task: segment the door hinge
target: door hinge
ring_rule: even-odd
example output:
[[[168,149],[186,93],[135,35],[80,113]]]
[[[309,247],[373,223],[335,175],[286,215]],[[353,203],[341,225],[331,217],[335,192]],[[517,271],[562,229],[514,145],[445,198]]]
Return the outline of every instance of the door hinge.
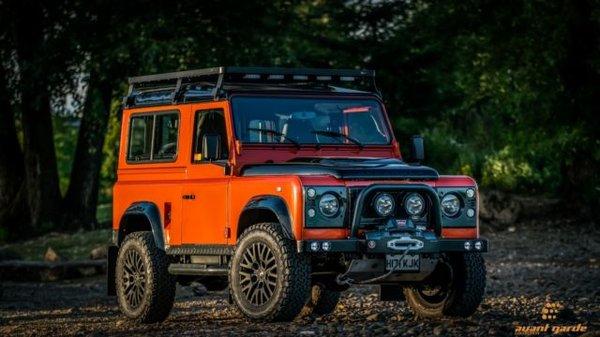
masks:
[[[228,227],[224,229],[224,234],[225,238],[229,239],[231,237],[231,233],[230,228],[228,228]]]
[[[186,194],[181,197],[185,200],[193,200],[195,199],[195,195],[193,194]]]

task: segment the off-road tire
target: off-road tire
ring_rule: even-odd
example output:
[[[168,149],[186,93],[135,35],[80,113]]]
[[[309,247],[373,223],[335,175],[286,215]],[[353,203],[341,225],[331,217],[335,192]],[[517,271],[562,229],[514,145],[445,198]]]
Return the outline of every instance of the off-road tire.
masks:
[[[319,283],[312,286],[311,293],[300,315],[303,316],[323,316],[332,313],[335,309],[341,297],[341,292],[339,291],[329,289],[322,284]]]
[[[277,321],[289,321],[294,319],[301,311],[310,293],[311,284],[310,271],[310,262],[308,257],[296,251],[295,242],[285,237],[280,225],[276,223],[261,223],[252,226],[245,230],[238,240],[237,246],[231,261],[229,276],[230,294],[239,311],[249,319],[268,322]],[[256,274],[252,268],[262,268],[270,270],[270,276],[266,276],[267,280],[275,280],[268,283],[270,288],[264,292],[273,291],[263,303],[252,303],[252,296],[246,292],[258,291],[254,288],[248,288],[250,275],[256,279]],[[259,258],[255,259],[250,263],[249,254],[252,254],[252,247],[268,247],[273,257],[268,258],[271,262],[262,267],[261,263],[266,262]],[[276,266],[274,273],[272,265]]]
[[[165,252],[156,247],[153,236],[151,232],[144,231],[128,234],[119,249],[116,266],[116,282],[117,296],[120,309],[126,317],[140,323],[150,323],[161,322],[167,318],[172,308],[174,302],[176,283],[176,278],[168,273],[169,260]],[[126,283],[125,276],[128,272],[123,268],[127,263],[128,256],[134,256],[139,255],[143,264],[143,271],[139,273],[145,278],[143,294],[137,305],[132,305],[126,294]]]
[[[485,289],[486,281],[486,271],[484,259],[480,253],[460,253],[456,254],[447,254],[447,261],[452,267],[452,280],[450,283],[447,294],[443,300],[435,303],[427,301],[420,293],[417,286],[404,288],[404,292],[407,302],[416,316],[426,318],[432,318],[446,316],[463,317],[467,317],[471,315],[475,312],[482,301]]]

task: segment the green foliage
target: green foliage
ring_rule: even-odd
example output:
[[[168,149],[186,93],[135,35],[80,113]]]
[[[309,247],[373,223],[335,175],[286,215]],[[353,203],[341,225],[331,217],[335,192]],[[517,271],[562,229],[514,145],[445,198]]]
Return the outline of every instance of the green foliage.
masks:
[[[103,159],[100,176],[99,204],[112,202],[112,187],[116,179],[116,171],[118,159],[118,151],[120,131],[120,121],[117,112],[120,107],[120,101],[114,100],[112,106],[112,112],[109,119],[108,128],[103,148]],[[100,213],[97,216],[99,222],[106,220],[106,217],[102,217]]]
[[[55,115],[53,118],[54,140],[56,149],[59,178],[59,184],[62,194],[66,193],[68,186],[70,177],[71,167],[77,141],[78,123],[78,118],[73,116]]]

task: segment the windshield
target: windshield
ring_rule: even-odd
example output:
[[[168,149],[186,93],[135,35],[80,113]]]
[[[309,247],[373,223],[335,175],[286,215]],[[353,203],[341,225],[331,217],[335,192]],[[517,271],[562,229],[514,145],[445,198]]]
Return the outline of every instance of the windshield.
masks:
[[[244,143],[289,143],[297,145],[304,144],[350,144],[362,146],[367,145],[380,145],[389,144],[391,140],[379,101],[372,99],[310,98],[250,97],[242,96],[233,98],[232,103],[236,137]]]

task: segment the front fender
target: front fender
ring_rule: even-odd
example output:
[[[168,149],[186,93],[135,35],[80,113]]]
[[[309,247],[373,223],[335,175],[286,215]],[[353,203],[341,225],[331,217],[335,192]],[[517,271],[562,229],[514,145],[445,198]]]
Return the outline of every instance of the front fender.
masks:
[[[278,196],[266,195],[256,197],[249,201],[245,207],[242,213],[251,210],[266,210],[272,212],[276,217],[281,226],[286,237],[290,239],[294,239],[294,235],[292,229],[291,219],[289,211],[287,206],[284,200]]]

